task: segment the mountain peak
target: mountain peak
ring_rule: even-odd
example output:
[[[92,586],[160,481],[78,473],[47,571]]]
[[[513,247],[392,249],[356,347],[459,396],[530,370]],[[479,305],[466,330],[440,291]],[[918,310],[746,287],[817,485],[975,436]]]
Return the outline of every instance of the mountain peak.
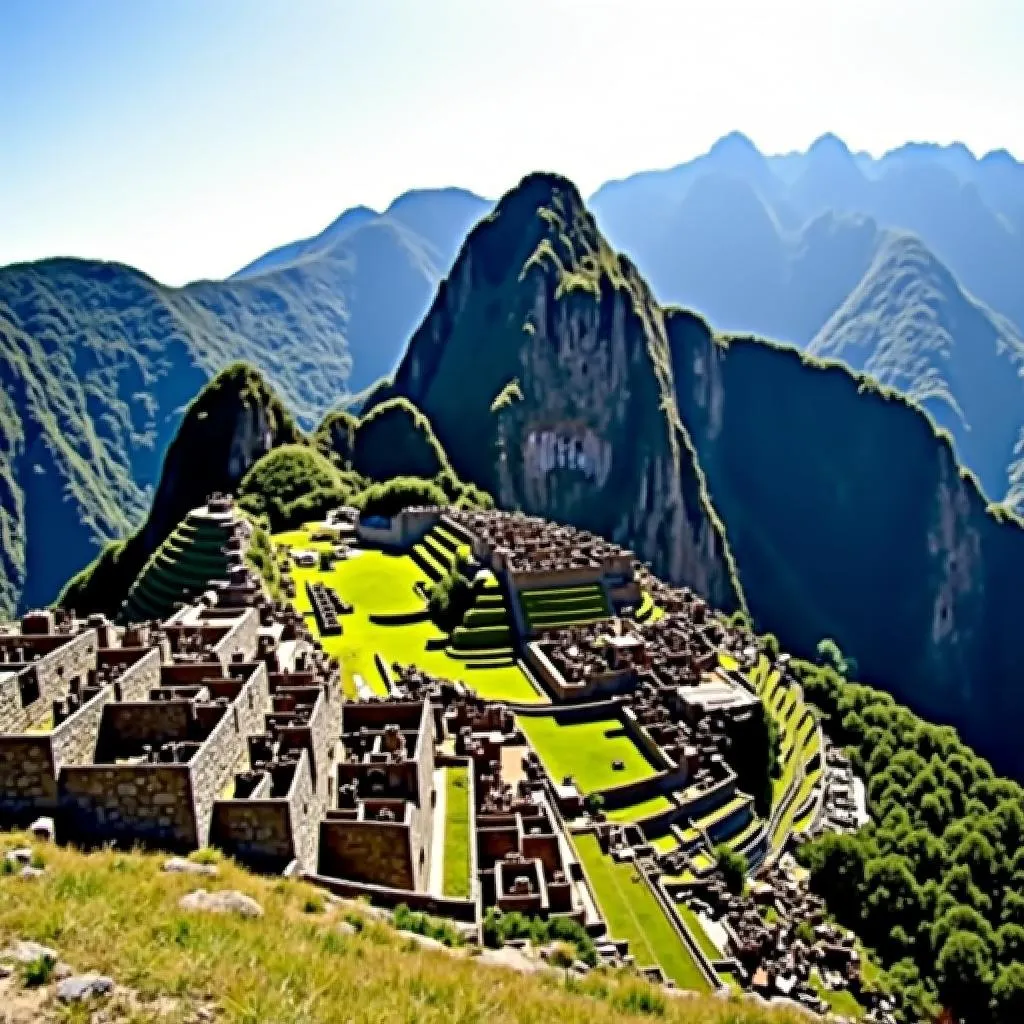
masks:
[[[754,157],[763,160],[763,155],[751,139],[741,131],[733,131],[719,139],[712,145],[707,155],[711,157],[749,158]]]
[[[853,161],[853,155],[844,141],[833,133],[829,132],[820,136],[812,143],[807,152],[807,156],[821,156],[840,157],[846,160]]]

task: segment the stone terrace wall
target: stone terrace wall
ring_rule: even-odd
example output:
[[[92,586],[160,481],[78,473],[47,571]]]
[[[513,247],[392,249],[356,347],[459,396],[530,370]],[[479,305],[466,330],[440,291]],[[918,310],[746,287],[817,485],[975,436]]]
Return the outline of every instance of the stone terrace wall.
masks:
[[[627,693],[636,688],[637,674],[634,668],[611,670],[593,676],[585,683],[567,682],[535,640],[524,645],[524,659],[531,671],[549,691],[560,701],[585,701],[600,700]]]
[[[50,736],[46,734],[34,735],[16,735],[0,737],[0,822],[9,825],[21,822],[39,813],[52,813],[57,805],[58,793]]]
[[[161,667],[161,651],[156,647],[147,649],[137,648],[121,648],[101,649],[98,653],[98,666],[122,665],[126,666],[114,685],[120,701],[136,701],[146,699],[151,690],[160,685]]]

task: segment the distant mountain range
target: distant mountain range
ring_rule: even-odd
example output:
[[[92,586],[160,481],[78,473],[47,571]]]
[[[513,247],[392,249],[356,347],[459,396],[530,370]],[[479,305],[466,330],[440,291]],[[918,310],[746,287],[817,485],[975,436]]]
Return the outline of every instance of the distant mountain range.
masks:
[[[455,188],[409,192],[380,214],[363,206],[346,211],[319,235],[274,249],[223,281],[169,288],[124,265],[65,259],[0,268],[0,611],[50,601],[69,570],[85,564],[101,546],[138,525],[186,400],[218,369],[239,358],[259,367],[307,429],[329,408],[346,404],[395,367],[471,226],[494,209],[491,201]],[[1024,502],[1024,379],[1021,366],[1024,296],[1024,167],[1004,151],[976,159],[965,148],[910,144],[876,160],[827,135],[804,153],[765,157],[745,138],[734,133],[697,159],[667,170],[646,172],[601,187],[590,202],[604,236],[630,256],[660,301],[701,309],[716,329],[772,335],[819,354],[843,359],[920,399],[938,422],[952,432],[960,457],[978,473],[990,499]]]

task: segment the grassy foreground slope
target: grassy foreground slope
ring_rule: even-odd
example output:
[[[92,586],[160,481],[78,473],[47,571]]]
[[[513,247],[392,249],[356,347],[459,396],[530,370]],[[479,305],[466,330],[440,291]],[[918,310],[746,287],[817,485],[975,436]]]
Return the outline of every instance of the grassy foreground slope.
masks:
[[[560,972],[526,975],[476,963],[467,948],[450,953],[419,948],[410,939],[356,909],[334,905],[305,883],[252,876],[224,861],[216,879],[163,873],[161,856],[104,852],[85,855],[67,849],[36,847],[45,864],[45,875],[29,882],[14,876],[0,877],[0,948],[16,938],[50,945],[78,971],[100,971],[138,994],[134,1007],[111,1019],[135,1022],[158,1020],[170,1024],[196,1020],[197,1008],[213,1009],[222,1024],[330,1024],[353,1021],[522,1022],[576,1021],[600,1024],[656,1017],[679,1024],[795,1024],[799,1015],[704,997],[676,999],[631,977],[600,973],[568,982]],[[180,897],[198,888],[239,890],[255,899],[265,912],[258,918],[192,913],[178,909]],[[26,843],[26,835],[0,836],[0,852]],[[42,1019],[67,1021],[67,1012],[54,1008]]]

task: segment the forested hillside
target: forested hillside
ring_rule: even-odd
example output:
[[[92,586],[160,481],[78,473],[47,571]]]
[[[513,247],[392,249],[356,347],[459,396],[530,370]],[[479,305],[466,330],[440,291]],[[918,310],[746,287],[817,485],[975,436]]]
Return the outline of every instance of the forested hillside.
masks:
[[[0,268],[0,583],[0,614],[52,600],[69,572],[85,565],[105,543],[126,535],[145,513],[163,458],[186,404],[216,371],[240,358],[263,370],[293,414],[306,427],[392,369],[467,228],[488,206],[470,193],[440,191],[401,196],[385,216],[353,210],[316,238],[268,255],[227,282],[198,282],[181,289],[167,288],[138,271],[121,265],[64,259]]]

